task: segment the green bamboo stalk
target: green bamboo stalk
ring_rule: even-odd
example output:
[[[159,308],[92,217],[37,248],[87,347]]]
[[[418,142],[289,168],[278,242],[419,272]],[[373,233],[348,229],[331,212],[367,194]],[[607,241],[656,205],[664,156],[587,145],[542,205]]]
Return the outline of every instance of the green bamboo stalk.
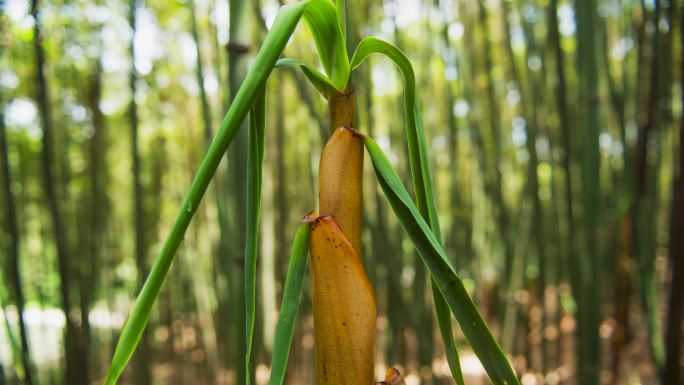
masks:
[[[459,189],[459,171],[458,167],[452,167],[449,173],[449,207],[448,211],[451,217],[450,226],[450,232],[453,236],[447,240],[447,248],[457,258],[454,262],[460,268],[464,268],[466,259],[456,254],[457,249],[463,252],[464,246],[461,241],[462,236],[457,235],[462,233],[464,226],[462,222],[460,213],[461,209],[462,201],[461,193]],[[452,82],[447,81],[444,85],[444,115],[448,128],[448,150],[449,158],[454,162],[458,162],[458,123],[454,114],[453,109],[455,99]],[[442,21],[443,26],[439,34],[444,46],[444,50],[449,52],[452,48],[448,33],[450,21],[444,17]],[[460,58],[455,58],[455,65],[458,73],[460,74]],[[434,0],[435,7],[440,7],[440,0]],[[448,4],[444,4],[444,8],[448,7]],[[461,84],[460,80],[457,84]]]
[[[87,214],[87,219],[83,221],[88,228],[83,231],[87,236],[85,257],[80,269],[80,309],[82,316],[82,338],[81,343],[83,351],[85,376],[88,377],[92,362],[97,362],[92,357],[91,343],[93,339],[89,314],[95,299],[96,290],[99,281],[105,235],[110,215],[109,200],[107,193],[108,170],[107,165],[107,134],[105,124],[105,118],[99,104],[102,99],[102,67],[101,62],[98,58],[93,64],[93,68],[88,80],[87,100],[85,104],[90,111],[93,134],[84,157],[88,157],[89,185],[86,200],[90,203],[86,206]]]
[[[670,258],[672,277],[667,306],[667,322],[665,334],[665,362],[662,379],[664,384],[682,385],[681,351],[682,341],[682,331],[681,327],[684,310],[684,298],[681,294],[684,290],[684,237],[679,236],[684,232],[684,114],[680,114],[678,154],[675,154],[675,161],[679,161],[673,168],[673,173],[677,173],[673,185],[673,195],[671,213],[669,241],[668,247]],[[684,4],[679,4],[679,21],[680,41],[684,40]],[[680,72],[679,86],[680,90],[680,95],[684,95],[684,72]],[[680,66],[684,67],[684,50],[680,50]],[[675,4],[670,4],[670,8],[674,8]],[[671,23],[675,17],[670,17]],[[677,134],[675,129],[675,139]]]
[[[662,155],[658,151],[656,162],[648,162],[648,143],[659,141],[662,129],[668,118],[659,104],[669,93],[670,86],[667,69],[662,68],[663,64],[668,63],[667,46],[657,30],[652,34],[650,59],[648,78],[649,79],[644,120],[640,125],[634,164],[635,168],[634,199],[632,208],[634,212],[636,227],[635,247],[637,252],[638,273],[640,284],[642,305],[647,317],[650,347],[654,362],[662,376],[665,358],[662,329],[658,304],[659,291],[655,271],[656,227],[655,208],[658,202],[658,171]],[[663,4],[656,0],[652,20],[658,23],[663,15]]]
[[[206,373],[206,383],[211,384],[216,383],[216,378],[219,372],[219,363],[215,331],[214,318],[206,316],[211,314],[211,304],[212,300],[211,291],[207,284],[208,278],[203,264],[195,259],[195,253],[182,253],[182,261],[179,270],[186,271],[190,288],[191,298],[194,306],[188,310],[197,317],[193,325],[197,331],[198,348],[203,350],[205,357],[200,364]],[[198,220],[192,228],[192,236],[189,240],[186,234],[186,241],[190,250],[197,250],[199,255],[206,255],[203,251],[203,227]],[[164,157],[163,149],[159,154]],[[188,293],[184,291],[184,295],[188,297]],[[153,161],[158,162],[159,158]],[[199,218],[202,213],[198,213]]]
[[[212,111],[208,99],[206,89],[204,85],[204,71],[202,51],[196,12],[196,8],[194,0],[190,0],[187,5],[190,12],[191,32],[195,45],[197,59],[195,65],[195,76],[200,92],[200,109],[202,120],[204,136],[207,150],[209,148],[213,136],[212,127]],[[216,179],[212,184],[212,190],[214,201],[216,205],[220,235],[217,247],[218,253],[213,252],[214,257],[212,261],[215,266],[214,272],[215,276],[221,274],[221,262],[217,260],[219,256],[226,256],[229,249],[229,245],[227,241],[228,231],[228,219],[223,194],[220,187],[221,183],[221,173],[217,173]],[[230,313],[225,299],[229,296],[222,293],[217,293],[218,304],[216,319],[212,321],[214,338],[214,344],[221,347],[221,341],[228,338],[223,331],[227,328],[217,323],[216,320],[228,317]],[[214,358],[208,357],[206,361],[210,363],[209,367],[218,367],[219,364],[213,362]],[[213,374],[210,372],[210,382],[213,382]],[[210,343],[207,338],[205,345]]]
[[[545,304],[546,274],[547,258],[545,238],[546,239],[543,208],[539,196],[539,179],[537,173],[539,162],[536,148],[537,140],[537,134],[540,130],[541,120],[539,116],[538,107],[542,104],[541,87],[540,83],[545,84],[544,72],[539,77],[530,71],[526,71],[527,92],[520,92],[524,95],[529,93],[531,99],[527,104],[521,99],[526,119],[526,131],[527,135],[526,146],[529,155],[527,175],[527,182],[529,186],[528,194],[532,203],[532,222],[531,241],[535,251],[539,272],[537,294],[539,303],[542,309],[541,326],[542,334],[547,322]],[[541,67],[544,68],[545,61],[544,56],[538,47],[532,26],[523,20],[523,30],[527,44],[525,52],[525,62],[530,62],[533,54],[537,54],[541,61]],[[541,369],[544,374],[547,370],[548,344],[542,336],[541,357]],[[524,6],[519,3],[519,10]]]
[[[665,360],[662,379],[662,384],[677,385],[682,383],[681,351],[682,335],[681,323],[684,311],[684,298],[681,294],[684,290],[684,238],[680,235],[684,233],[684,114],[681,118],[679,130],[679,153],[674,156],[679,159],[673,171],[678,173],[673,184],[669,242],[668,246],[672,276],[670,289],[668,294],[667,315],[667,322],[665,334]],[[684,80],[680,79],[680,89],[684,92]],[[681,16],[684,22],[684,12]],[[684,28],[681,32],[684,38]]]
[[[582,250],[575,269],[579,272],[578,281],[574,282],[576,299],[578,303],[578,348],[577,352],[578,372],[581,383],[598,383],[601,363],[599,328],[601,320],[602,258],[599,252],[599,243],[601,239],[601,226],[600,161],[598,143],[600,118],[598,104],[599,100],[598,89],[598,66],[596,48],[596,24],[597,12],[595,0],[579,0],[575,3],[577,18],[578,61],[578,70],[580,93],[578,103],[582,136],[581,181],[583,220],[582,227]]]
[[[500,166],[501,158],[501,136],[500,107],[497,102],[497,98],[492,80],[493,60],[493,53],[489,28],[489,11],[484,2],[478,1],[479,26],[482,34],[482,52],[487,83],[485,91],[487,106],[488,130],[485,135],[476,133],[475,138],[482,153],[484,170],[485,190],[494,207],[494,212],[497,223],[498,234],[503,244],[505,263],[505,271],[511,271],[512,261],[512,242],[509,232],[509,223],[508,210],[504,201],[502,179]]]
[[[0,88],[0,144],[1,178],[4,188],[5,217],[9,239],[9,261],[6,262],[9,267],[9,278],[18,315],[18,322],[21,346],[21,366],[23,370],[24,381],[28,385],[32,385],[32,368],[28,338],[24,316],[25,301],[20,271],[20,231],[17,216],[15,198],[12,188],[12,178],[9,161],[9,148],[6,131],[5,119],[4,90]],[[13,356],[15,356],[16,346],[5,309],[3,300],[0,307],[2,307],[6,330],[11,343]],[[4,368],[0,364],[0,383],[6,384],[7,380]],[[0,21],[4,16],[4,7],[0,5]],[[4,284],[0,286],[0,290],[4,289]],[[1,275],[0,282],[4,279]]]
[[[525,269],[529,244],[531,225],[529,202],[523,201],[520,205],[517,218],[519,218],[518,235],[518,240],[515,245],[512,270],[507,287],[507,294],[505,298],[505,305],[503,313],[501,339],[501,344],[503,351],[509,354],[515,354],[515,344],[518,330],[519,308],[519,302],[516,298],[516,293],[524,287],[526,279]],[[524,190],[529,191],[529,184]]]
[[[565,238],[565,247],[566,251],[562,256],[565,262],[571,264],[570,260],[575,256],[575,221],[573,215],[573,188],[571,170],[571,156],[572,152],[571,141],[571,118],[568,111],[567,92],[564,57],[560,39],[558,16],[557,17],[558,5],[558,0],[551,0],[548,10],[549,17],[548,38],[553,50],[553,54],[556,78],[556,86],[554,91],[556,106],[559,116],[561,132],[561,141],[564,152],[561,162],[564,176],[564,192],[563,196],[565,203],[565,218],[567,235]]]
[[[474,48],[479,45],[475,40],[475,32],[474,23],[475,17],[465,16],[466,8],[464,7],[464,17],[460,19],[464,26],[463,42],[461,43],[464,54],[460,58],[460,64],[458,70],[461,79],[460,84],[461,98],[465,100],[477,100],[475,80],[478,70],[481,66],[478,61],[478,57]],[[476,221],[473,208],[476,200],[472,193],[474,186],[472,179],[474,171],[473,163],[469,162],[463,173],[463,207],[464,245],[465,260],[460,272],[466,275],[468,270],[476,271],[478,269],[469,269],[475,260],[476,251],[474,247],[473,237],[475,232]],[[469,113],[466,117],[462,118],[466,127],[466,132],[473,138],[477,139],[477,132],[479,126],[478,113]],[[481,152],[474,146],[463,146],[465,152],[475,151],[477,164],[482,165]],[[472,278],[477,276],[473,273]]]
[[[195,50],[197,58],[195,65],[195,76],[200,92],[200,108],[202,119],[204,134],[207,148],[211,142],[213,135],[211,127],[212,125],[211,109],[207,97],[206,89],[204,85],[204,75],[201,44],[199,37],[197,18],[194,0],[189,0],[187,5],[190,12],[191,32],[195,46]]]
[[[28,333],[24,317],[25,300],[20,271],[20,237],[14,192],[12,190],[12,177],[9,162],[9,149],[6,132],[5,119],[5,108],[0,93],[0,155],[2,178],[4,201],[4,215],[10,240],[9,244],[8,261],[3,261],[8,267],[8,279],[11,285],[11,290],[18,314],[18,321],[21,352],[21,364],[24,375],[23,381],[28,385],[34,384],[32,374],[33,370],[28,339]]]
[[[614,374],[613,379],[613,384],[618,384],[620,379],[618,375],[623,355],[622,351],[630,339],[629,317],[631,313],[633,264],[632,257],[634,245],[634,214],[631,209],[633,199],[634,179],[631,152],[625,149],[622,156],[623,165],[620,170],[612,170],[617,183],[617,192],[614,196],[613,203],[618,217],[615,234],[615,240],[611,240],[610,244],[615,244],[614,253],[608,253],[614,260],[605,262],[615,267],[615,271],[607,271],[610,281],[615,283],[609,286],[615,287],[614,314],[616,324],[611,343],[612,352],[611,369]],[[627,108],[626,104],[628,87],[625,81],[628,68],[625,58],[622,67],[622,84],[619,86],[619,79],[615,75],[609,56],[610,48],[608,38],[608,22],[604,18],[599,25],[601,32],[600,62],[607,82],[611,106],[618,126],[621,142],[626,148],[628,143],[626,130]],[[629,25],[625,28],[621,28],[620,36],[630,35]],[[631,15],[624,4],[626,17],[619,18],[629,20]]]
[[[525,245],[517,246],[519,242],[525,243],[529,242],[518,237],[515,244],[511,268],[506,279],[507,284],[503,292],[511,293],[516,290],[513,286],[520,289],[525,277],[518,277],[513,274],[526,274],[519,266],[521,262],[514,260],[520,257],[527,257],[517,252],[522,248],[529,250],[536,256],[531,263],[537,262],[540,272],[538,289],[536,294],[540,304],[544,305],[544,292],[543,267],[544,262],[543,243],[543,232],[541,206],[538,193],[539,187],[537,172],[538,161],[536,148],[538,124],[536,105],[538,101],[536,80],[531,72],[526,70],[528,66],[523,66],[522,72],[517,64],[517,58],[513,51],[511,35],[511,29],[508,17],[513,13],[508,2],[504,2],[502,17],[505,28],[506,51],[509,57],[509,73],[513,80],[520,90],[521,115],[525,118],[525,132],[526,136],[525,147],[529,156],[527,163],[527,176],[523,196],[528,197],[532,212],[529,226],[531,229],[526,234],[530,239],[531,246]],[[534,37],[531,30],[523,20],[523,36],[525,43],[524,62],[528,62],[531,55],[531,51],[535,50]],[[505,312],[504,317],[509,321],[517,319],[516,305],[511,306],[508,294],[502,296],[501,300],[504,300]],[[502,339],[508,341],[504,348],[516,349],[513,345],[513,335],[517,333],[517,329],[513,326],[508,326],[503,329]],[[525,203],[521,202],[520,212],[525,211]],[[512,354],[515,350],[504,350]],[[529,366],[534,366],[536,362],[532,361]],[[529,352],[531,347],[527,346],[525,350]],[[521,315],[527,319],[527,314]],[[527,94],[533,96],[528,98]]]
[[[35,74],[38,90],[36,97],[43,132],[41,157],[43,174],[42,179],[51,221],[57,256],[60,281],[60,293],[62,309],[66,320],[65,349],[66,355],[66,364],[65,379],[68,384],[84,384],[83,372],[80,365],[82,361],[78,355],[78,332],[76,324],[70,314],[72,307],[72,292],[70,254],[68,242],[66,221],[63,215],[55,173],[55,129],[53,119],[47,79],[45,72],[46,56],[43,44],[42,20],[39,14],[39,0],[32,0],[30,12],[34,20],[33,30],[34,34],[32,44],[35,57]]]
[[[134,42],[136,33],[136,19],[138,0],[129,0],[129,22],[132,32],[129,44],[129,50],[131,61],[128,77],[129,82],[130,98],[128,109],[128,121],[130,128],[131,142],[130,153],[132,161],[133,187],[132,195],[133,207],[133,227],[135,260],[138,276],[137,282],[139,289],[143,287],[148,270],[146,259],[146,239],[144,207],[144,196],[141,178],[141,161],[138,130],[139,126],[136,98],[138,76],[135,66],[136,55]],[[141,337],[139,351],[136,357],[135,376],[137,384],[144,385],[151,385],[151,371],[150,360],[151,352],[147,333],[143,333]]]

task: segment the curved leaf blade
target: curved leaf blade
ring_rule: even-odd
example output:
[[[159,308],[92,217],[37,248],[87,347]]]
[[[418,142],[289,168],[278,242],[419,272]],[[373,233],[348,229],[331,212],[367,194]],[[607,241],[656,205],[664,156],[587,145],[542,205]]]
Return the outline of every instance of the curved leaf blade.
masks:
[[[434,232],[439,235],[439,228],[435,207],[428,162],[424,153],[426,148],[424,131],[420,112],[417,106],[415,75],[411,64],[407,57],[396,47],[382,40],[372,37],[367,37],[360,42],[355,51],[350,64],[352,70],[358,67],[372,54],[381,54],[392,60],[402,74],[404,86],[404,106],[406,114],[406,124],[411,173],[413,181],[417,204],[423,217],[428,218]]]
[[[407,57],[396,47],[377,38],[369,37],[361,41],[356,50],[351,61],[351,68],[355,69],[374,53],[384,55],[393,61],[402,74],[404,83],[404,106],[406,113],[406,130],[409,153],[409,160],[413,183],[418,209],[422,216],[429,222],[431,230],[439,241],[441,237],[427,154],[427,148],[421,114],[418,106],[416,94],[415,75],[411,64]],[[435,284],[433,279],[431,286],[440,333],[444,343],[448,362],[453,377],[458,385],[464,385],[464,381],[457,350],[455,344],[448,306]]]
[[[310,0],[306,8],[304,16],[304,20],[311,31],[318,51],[323,68],[337,89],[345,89],[349,77],[350,67],[349,60],[346,48],[346,42],[338,21],[337,11],[335,5],[329,0]]]
[[[341,93],[342,91],[337,89],[333,83],[324,75],[317,70],[297,60],[289,58],[281,58],[276,63],[276,68],[284,68],[299,67],[302,72],[316,89],[327,99],[329,99],[333,96]]]
[[[443,296],[463,331],[466,338],[483,365],[494,384],[509,385],[519,385],[518,380],[509,362],[462,283],[451,264],[438,240],[429,227],[414,204],[396,172],[387,158],[375,141],[368,137],[364,137],[364,144],[371,157],[378,181],[403,228],[409,236]]]
[[[254,63],[227,112],[214,139],[209,148],[185,197],[170,233],[167,237],[142,289],[138,296],[120,337],[105,381],[106,385],[115,385],[135,350],[148,321],[151,309],[158,296],[171,264],[185,232],[227,148],[248,111],[259,89],[264,86],[266,80],[303,14],[308,2],[301,2],[281,8],[271,30],[267,35]]]

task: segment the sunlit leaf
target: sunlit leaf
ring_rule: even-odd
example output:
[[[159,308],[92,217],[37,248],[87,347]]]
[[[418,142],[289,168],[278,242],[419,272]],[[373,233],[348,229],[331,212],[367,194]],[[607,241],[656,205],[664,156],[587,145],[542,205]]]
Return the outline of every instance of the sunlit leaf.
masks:
[[[326,99],[328,99],[337,94],[341,93],[343,91],[337,89],[328,78],[317,70],[309,66],[294,59],[288,58],[282,58],[276,62],[276,68],[280,68],[299,67],[302,72],[307,78]]]
[[[306,8],[304,16],[305,22],[311,31],[319,54],[322,66],[330,79],[337,89],[345,89],[349,77],[350,67],[346,47],[345,38],[339,25],[336,7],[330,0],[310,0]]]
[[[336,12],[337,10],[338,23],[340,27],[342,34],[343,38],[346,39],[346,4],[345,0],[335,0]]]
[[[410,165],[417,206],[421,214],[428,222],[432,231],[437,239],[440,240],[440,230],[427,155],[427,148],[421,114],[417,103],[415,77],[410,61],[397,47],[376,38],[371,37],[362,40],[354,53],[351,63],[352,70],[356,68],[370,55],[374,53],[383,55],[391,59],[399,69],[402,74],[404,85],[404,106],[406,113],[406,130]],[[437,318],[441,336],[445,345],[447,359],[453,377],[459,385],[465,385],[462,373],[451,326],[451,318],[445,301],[433,281],[431,285]]]
[[[379,183],[394,212],[419,253],[422,260],[458,322],[466,338],[494,384],[509,385],[520,384],[507,358],[500,347],[449,261],[440,243],[416,207],[391,164],[376,142],[365,136],[364,144],[371,157]]]
[[[387,57],[393,61],[402,74],[404,86],[404,106],[406,114],[406,125],[411,173],[418,207],[425,218],[429,218],[428,222],[432,225],[438,224],[426,152],[425,137],[420,113],[417,106],[415,76],[411,63],[405,55],[396,47],[382,40],[373,37],[369,37],[362,40],[357,47],[351,61],[351,68],[355,69],[360,65],[372,54],[380,54]],[[439,226],[434,226],[433,230],[439,239]]]
[[[119,339],[106,379],[104,384],[115,384],[132,356],[147,324],[152,306],[156,300],[174,257],[186,230],[226,150],[245,117],[257,94],[263,87],[269,75],[303,14],[307,3],[302,2],[280,8],[272,28],[267,35],[253,65],[237,93],[226,114],[214,139],[209,148],[186,195],[172,227],[136,301]]]

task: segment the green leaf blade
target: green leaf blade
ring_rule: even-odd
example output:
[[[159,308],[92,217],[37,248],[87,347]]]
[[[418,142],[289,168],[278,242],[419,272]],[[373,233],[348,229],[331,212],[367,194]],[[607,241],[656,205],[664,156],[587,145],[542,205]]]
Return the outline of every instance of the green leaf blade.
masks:
[[[351,61],[351,68],[354,69],[361,65],[371,54],[380,54],[385,56],[394,62],[402,74],[404,86],[404,106],[406,114],[406,125],[411,173],[418,207],[425,218],[429,218],[427,198],[425,194],[424,181],[425,177],[419,152],[419,138],[416,120],[416,96],[415,75],[411,64],[407,57],[396,47],[382,40],[373,37],[369,37],[362,40],[357,47]]]
[[[507,358],[501,349],[455,271],[438,240],[414,204],[390,162],[377,144],[371,139],[365,136],[364,143],[371,158],[381,188],[405,231],[409,236],[440,291],[463,331],[466,338],[483,365],[493,383],[499,385],[519,385],[519,382]]]
[[[264,155],[265,107],[265,87],[262,87],[256,97],[250,113],[250,129],[248,140],[247,187],[247,210],[246,221],[247,237],[245,245],[245,287],[246,319],[246,353],[245,357],[246,375],[246,384],[252,384],[250,368],[256,312],[257,259],[258,251],[260,207],[263,163]]]
[[[335,85],[324,75],[317,70],[297,60],[289,58],[281,58],[276,64],[276,68],[285,68],[298,67],[307,78],[312,85],[327,99],[329,99],[333,96],[342,93],[342,90],[337,89]]]
[[[396,47],[377,38],[369,37],[361,41],[354,54],[351,61],[352,70],[361,65],[372,53],[381,54],[392,60],[401,72],[404,84],[404,106],[406,113],[406,129],[410,167],[418,209],[423,218],[429,222],[431,230],[439,242],[441,236],[427,154],[427,148],[421,114],[417,101],[415,79],[415,75],[411,64],[407,57]],[[444,343],[448,363],[454,379],[460,385],[464,384],[460,363],[451,326],[451,319],[448,307],[433,279],[431,286],[440,333]]]
[[[338,20],[338,24],[340,27],[342,34],[343,37],[346,41],[346,5],[345,0],[335,0],[335,4],[337,15]]]
[[[261,49],[222,122],[216,137],[211,144],[200,166],[177,215],[170,233],[167,237],[124,326],[105,380],[106,385],[116,384],[125,367],[130,360],[139,342],[148,321],[151,309],[158,296],[171,264],[191,220],[227,148],[252,104],[258,90],[262,87],[302,16],[308,2],[301,2],[281,8],[271,30],[267,35]]]
[[[310,230],[310,223],[302,223],[297,231],[293,245],[284,288],[278,323],[276,327],[274,343],[272,364],[269,385],[282,385],[285,377],[291,344],[294,332],[295,322],[300,302],[303,285],[303,281],[308,253]]]
[[[346,48],[346,44],[344,35],[338,21],[337,9],[333,3],[329,0],[310,0],[306,8],[304,16],[305,22],[311,31],[319,54],[322,66],[337,89],[345,89],[348,81],[350,70],[349,60]]]
[[[431,287],[437,320],[441,336],[445,346],[445,353],[450,370],[452,374],[452,378],[456,381],[457,385],[465,385],[465,381],[463,375],[457,349],[456,349],[452,326],[451,314],[448,305],[437,284],[433,278],[431,278]]]

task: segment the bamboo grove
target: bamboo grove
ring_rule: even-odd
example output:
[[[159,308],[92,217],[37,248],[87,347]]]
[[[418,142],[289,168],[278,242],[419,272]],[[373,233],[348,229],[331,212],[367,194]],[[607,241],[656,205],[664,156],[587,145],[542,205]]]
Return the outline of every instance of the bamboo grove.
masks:
[[[684,185],[682,181],[684,133],[684,2],[609,0],[419,0],[351,1],[189,0],[171,3],[155,0],[54,2],[9,0],[0,3],[0,308],[0,384],[414,384],[681,384],[684,262]]]

